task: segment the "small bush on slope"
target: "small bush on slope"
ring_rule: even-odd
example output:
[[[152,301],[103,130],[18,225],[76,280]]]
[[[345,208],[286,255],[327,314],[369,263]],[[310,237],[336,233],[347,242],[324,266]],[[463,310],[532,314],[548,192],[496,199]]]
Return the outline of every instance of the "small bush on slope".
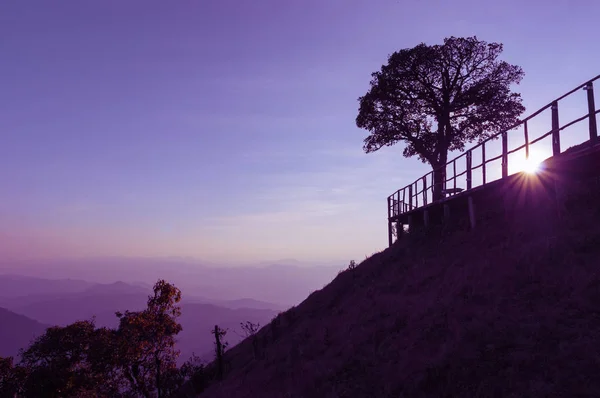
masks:
[[[351,273],[342,273],[327,287],[310,295],[302,304],[283,314],[279,321],[277,341],[271,338],[269,328],[263,328],[256,336],[265,343],[262,359],[253,360],[251,343],[246,341],[230,350],[231,370],[223,382],[211,386],[201,397],[215,398],[228,397],[490,397],[600,396],[600,267],[600,210],[596,191],[572,195],[563,205],[563,217],[558,221],[548,209],[530,209],[511,218],[510,223],[495,218],[474,232],[458,231],[448,234],[441,230],[433,231],[426,239],[417,234],[366,260]]]

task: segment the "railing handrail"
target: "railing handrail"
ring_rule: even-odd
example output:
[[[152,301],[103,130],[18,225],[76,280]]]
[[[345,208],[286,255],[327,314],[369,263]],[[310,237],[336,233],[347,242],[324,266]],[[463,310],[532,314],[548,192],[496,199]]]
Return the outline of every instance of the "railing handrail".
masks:
[[[430,171],[406,186],[397,190],[392,194],[388,196],[388,204],[397,195],[401,192],[405,193],[406,188],[409,190],[409,200],[408,205],[413,209],[419,208],[418,203],[418,195],[423,194],[424,198],[424,206],[426,203],[426,193],[430,188],[433,190],[434,182],[427,188],[426,181],[428,177],[433,176],[435,172],[441,169],[446,169],[452,163],[456,169],[456,161],[465,156],[473,156],[468,154],[481,146],[483,152],[482,163],[471,167],[471,171],[483,166],[483,183],[485,186],[485,165],[498,159],[508,157],[508,155],[526,147],[526,153],[529,153],[529,146],[547,137],[555,132],[559,133],[563,129],[597,114],[600,113],[600,110],[595,110],[593,95],[593,82],[600,79],[600,74],[588,80],[542,107],[535,112],[520,120],[509,128],[484,139],[455,157],[443,165],[435,169]],[[558,109],[556,109],[556,123],[554,119],[554,108],[553,111],[553,127],[549,132],[531,141],[528,141],[527,122],[553,106],[563,99],[580,90],[585,87],[589,87],[592,92],[588,97],[588,114],[582,117],[576,119],[562,126],[558,126]],[[525,126],[525,144],[509,151],[505,147],[507,143],[503,142],[503,150],[501,155],[489,159],[485,159],[485,144],[502,136],[504,141],[507,140],[507,133],[523,125]],[[443,184],[456,179],[466,173],[468,174],[468,170],[457,175],[455,171],[453,178],[444,178]],[[413,186],[417,187],[419,181],[423,181],[423,189],[413,194],[412,189]],[[413,207],[412,202],[413,197],[417,197],[417,205]],[[593,134],[597,135],[597,131],[592,133],[592,126],[590,121],[590,138]],[[431,203],[437,203],[440,199],[436,200],[433,197]],[[598,129],[594,121],[594,130]],[[503,171],[503,179],[507,172]],[[465,191],[472,188],[468,187]]]

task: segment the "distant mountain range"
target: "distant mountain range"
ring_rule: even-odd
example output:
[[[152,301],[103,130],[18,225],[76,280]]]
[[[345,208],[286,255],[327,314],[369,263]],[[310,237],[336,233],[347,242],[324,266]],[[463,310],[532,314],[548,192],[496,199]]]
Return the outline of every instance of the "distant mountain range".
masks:
[[[118,319],[114,312],[128,310],[135,311],[144,309],[148,297],[152,292],[151,287],[120,282],[105,284],[96,284],[81,280],[49,280],[11,275],[0,275],[0,284],[1,289],[0,305],[4,312],[0,313],[0,355],[16,355],[19,348],[26,348],[33,337],[39,335],[50,325],[64,326],[79,320],[95,318],[96,326],[118,327]],[[263,325],[269,322],[284,307],[279,305],[247,298],[231,300],[213,300],[203,297],[188,296],[182,291],[183,300],[181,304],[182,314],[180,319],[183,329],[178,336],[178,347],[181,351],[181,359],[185,361],[193,352],[205,358],[212,351],[213,337],[209,332],[216,325],[229,330],[226,340],[231,346],[242,340],[241,322],[249,321]]]
[[[0,275],[0,297],[22,296],[52,293],[68,293],[81,292],[95,285],[95,283],[82,280],[72,279],[47,279],[11,274]]]
[[[241,298],[249,298],[288,307],[299,303],[313,291],[321,288],[335,277],[340,269],[345,268],[347,264],[319,266],[301,263],[291,259],[284,259],[277,263],[263,263],[259,265],[228,267],[207,266],[191,259],[167,258],[138,258],[107,257],[103,258],[23,261],[18,263],[0,260],[0,274],[9,273],[49,279],[72,278],[66,283],[69,289],[83,290],[91,285],[85,285],[85,281],[93,281],[103,283],[112,283],[118,280],[131,284],[150,288],[160,277],[180,287],[186,297],[195,296],[210,298],[212,300],[226,301]],[[6,296],[3,292],[0,285],[0,296]]]

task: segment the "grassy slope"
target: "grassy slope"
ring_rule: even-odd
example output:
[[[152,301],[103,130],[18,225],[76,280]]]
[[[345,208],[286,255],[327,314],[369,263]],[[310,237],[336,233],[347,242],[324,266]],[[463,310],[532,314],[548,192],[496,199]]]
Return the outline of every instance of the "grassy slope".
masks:
[[[595,189],[580,192],[564,203],[563,213],[570,216],[556,219],[556,208],[539,205],[508,217],[496,214],[483,219],[475,232],[436,230],[426,238],[416,234],[365,261],[354,270],[342,273],[327,287],[310,295],[303,303],[281,315],[276,330],[269,324],[258,333],[263,358],[254,360],[248,340],[228,352],[230,367],[225,380],[209,387],[201,396],[210,398],[285,397],[490,397],[600,396],[600,279],[600,189]]]

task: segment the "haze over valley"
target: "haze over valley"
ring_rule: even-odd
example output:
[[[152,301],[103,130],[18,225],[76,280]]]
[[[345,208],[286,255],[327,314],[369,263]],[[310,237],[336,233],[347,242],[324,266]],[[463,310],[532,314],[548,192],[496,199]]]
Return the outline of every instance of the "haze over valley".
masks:
[[[187,360],[193,353],[208,361],[212,355],[214,340],[209,331],[216,325],[228,329],[227,342],[233,346],[244,337],[239,325],[243,322],[264,325],[280,312],[298,303],[309,294],[331,281],[342,267],[328,266],[304,266],[293,262],[289,265],[264,264],[260,266],[236,267],[207,267],[190,260],[108,258],[104,259],[57,261],[30,261],[17,267],[4,264],[0,270],[0,338],[0,356],[16,356],[20,348],[26,348],[33,338],[38,336],[50,325],[66,326],[76,321],[94,319],[97,327],[118,327],[117,311],[138,311],[144,309],[153,284],[161,276],[182,289],[181,316],[182,331],[178,336],[177,348],[181,351],[180,361]],[[54,278],[46,278],[27,275],[59,276]]]

